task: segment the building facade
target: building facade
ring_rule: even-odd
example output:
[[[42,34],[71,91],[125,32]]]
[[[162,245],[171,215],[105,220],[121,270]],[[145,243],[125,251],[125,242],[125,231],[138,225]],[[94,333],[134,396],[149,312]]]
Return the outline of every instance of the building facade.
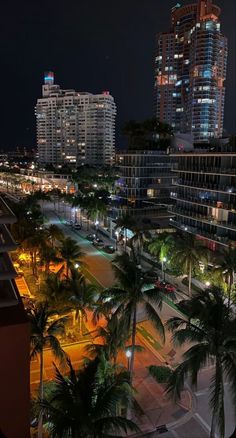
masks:
[[[118,162],[121,177],[118,183],[117,199],[118,203],[117,211],[119,216],[127,213],[143,219],[149,219],[153,224],[163,222],[162,218],[165,222],[171,217],[167,210],[171,202],[170,197],[170,192],[173,185],[173,181],[174,175],[171,171],[171,164],[169,155],[165,151],[149,150],[131,150],[118,153]]]
[[[199,238],[203,239],[208,247],[213,250],[222,247],[232,246],[236,247],[236,152],[234,148],[227,146],[222,146],[214,150],[206,149],[193,150],[192,152],[176,152],[171,155],[174,161],[173,170],[178,176],[174,182],[174,188],[171,193],[172,202],[174,205],[171,210],[175,215],[175,219],[171,221],[172,225],[184,231],[195,234]]]
[[[227,63],[227,40],[221,32],[220,13],[220,8],[212,3],[212,0],[198,0],[198,2],[181,7],[179,3],[171,10],[171,31],[158,34],[155,64],[155,113],[157,118],[170,124],[176,132],[193,133],[194,141],[201,142],[207,142],[212,138],[222,138],[224,113],[226,67]]]
[[[42,88],[42,97],[37,100],[36,110],[37,132],[38,159],[40,164],[52,164],[56,166],[68,163],[80,164],[84,163],[92,165],[109,165],[113,164],[115,149],[115,124],[116,106],[113,98],[108,91],[95,95],[85,92],[77,92],[74,90],[62,90],[59,85],[54,84],[54,76],[51,71],[44,76],[44,84]]]
[[[15,222],[16,218],[1,197],[0,197],[0,347],[2,360],[0,362],[0,432],[8,438],[24,437],[29,438],[30,434],[30,331],[29,326],[21,299],[14,279],[17,274],[13,266],[8,252],[15,250],[17,246],[8,230],[6,224],[11,224]]]

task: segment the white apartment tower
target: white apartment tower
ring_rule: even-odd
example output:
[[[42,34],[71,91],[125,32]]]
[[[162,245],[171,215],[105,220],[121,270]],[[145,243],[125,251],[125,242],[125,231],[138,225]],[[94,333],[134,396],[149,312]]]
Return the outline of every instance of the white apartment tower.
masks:
[[[86,92],[77,92],[74,90],[62,90],[59,85],[54,84],[54,74],[51,72],[47,72],[44,77],[44,84],[42,87],[42,97],[37,100],[36,110],[37,128],[37,140],[39,159],[39,163],[46,164],[60,165],[67,163],[81,164],[83,163],[100,166],[113,164],[115,152],[115,126],[116,106],[113,97],[106,91],[96,95]]]

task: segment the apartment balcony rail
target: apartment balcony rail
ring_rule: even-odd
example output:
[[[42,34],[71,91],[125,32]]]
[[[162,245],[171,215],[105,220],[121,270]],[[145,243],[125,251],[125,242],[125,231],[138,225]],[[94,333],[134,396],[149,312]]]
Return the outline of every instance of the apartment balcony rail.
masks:
[[[8,254],[9,253],[0,253],[0,280],[9,280],[14,278],[17,276],[17,272],[15,270],[13,266],[10,258]]]
[[[186,217],[196,221],[200,221],[210,225],[213,226],[234,230],[236,231],[236,223],[229,221],[222,221],[218,220],[214,217],[209,217],[209,215],[205,215],[201,213],[190,210],[185,209],[176,207],[170,207],[169,211],[173,213],[174,214]]]
[[[171,199],[182,202],[190,203],[207,207],[217,208],[227,210],[232,212],[236,212],[236,202],[235,204],[231,203],[225,203],[219,200],[217,201],[206,199],[201,199],[198,197],[194,197],[183,195],[182,196],[179,192],[177,196],[171,196]]]
[[[181,167],[177,165],[173,165],[172,170],[174,172],[178,172],[200,174],[205,174],[203,173],[210,174],[229,175],[236,176],[236,168],[230,168],[210,167],[201,167],[201,169],[199,170],[194,170],[193,168],[185,167]]]
[[[6,226],[2,224],[0,224],[0,253],[2,252],[6,252],[13,251],[17,248],[17,244],[16,243],[13,239]]]
[[[170,156],[172,157],[176,156],[185,155],[183,156],[190,155],[190,156],[197,155],[195,156],[206,155],[212,156],[217,155],[217,156],[224,155],[236,155],[236,151],[234,147],[232,146],[225,146],[222,148],[218,148],[213,146],[211,151],[210,149],[209,151],[209,147],[205,149],[194,149],[191,151],[185,151],[181,150],[179,151],[175,150],[171,150]]]
[[[0,299],[0,308],[7,307],[15,306],[19,304],[18,298],[15,285],[14,286],[14,282],[10,281],[3,280],[3,282],[0,278],[0,292],[1,290]]]
[[[236,195],[236,190],[233,186],[229,186],[216,184],[210,183],[194,182],[187,180],[179,179],[172,182],[176,186],[184,186],[192,188],[197,189],[208,191],[217,191],[230,194]]]
[[[222,245],[227,246],[231,245],[234,246],[236,245],[236,237],[235,240],[229,239],[228,237],[220,236],[216,234],[208,232],[200,228],[187,225],[175,220],[171,219],[170,220],[172,225],[182,231],[188,232],[195,235],[204,237],[208,240],[213,241]]]

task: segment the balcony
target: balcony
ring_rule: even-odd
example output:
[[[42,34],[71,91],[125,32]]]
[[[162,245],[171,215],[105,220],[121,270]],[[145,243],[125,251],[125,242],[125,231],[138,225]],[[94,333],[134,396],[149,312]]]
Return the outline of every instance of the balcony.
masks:
[[[178,194],[178,197],[172,196],[170,198],[176,201],[185,202],[191,204],[199,205],[205,207],[209,207],[222,209],[233,212],[236,212],[236,202],[235,204],[229,203],[224,203],[224,202],[205,199],[201,199],[198,197],[193,197],[184,195]]]
[[[183,187],[187,187],[192,188],[197,190],[210,191],[222,193],[232,195],[236,195],[236,192],[233,192],[231,186],[227,186],[216,184],[211,183],[207,184],[204,184],[200,182],[192,182],[187,180],[179,179],[180,180],[173,181],[173,185]]]
[[[236,169],[234,168],[221,168],[213,167],[201,168],[201,170],[195,171],[197,170],[193,170],[187,167],[183,168],[184,167],[176,167],[174,166],[173,168],[173,172],[177,172],[181,173],[181,172],[185,173],[202,174],[216,175],[227,176],[236,176]]]
[[[223,228],[229,230],[236,231],[236,224],[226,221],[217,221],[217,220],[213,218],[209,218],[209,216],[198,213],[191,210],[187,210],[179,208],[173,207],[168,209],[170,210],[169,211],[174,214],[184,217],[189,218],[195,221],[197,221],[213,226]]]
[[[16,277],[17,277],[17,273],[14,268],[12,264],[12,262],[8,254],[6,253],[0,253],[0,280],[10,280]],[[0,293],[1,295],[1,290]]]
[[[1,281],[0,279],[0,308],[15,306],[16,306],[20,303],[19,302],[15,287],[11,281]]]
[[[11,210],[7,205],[4,200],[0,197],[0,224],[11,224],[16,222],[16,218],[12,211]]]
[[[235,241],[228,238],[219,236],[216,234],[210,233],[206,231],[199,228],[187,225],[175,220],[171,220],[171,224],[182,231],[188,232],[197,236],[202,237],[210,241],[212,241],[227,247],[230,246],[236,246],[236,239]]]
[[[5,252],[13,251],[17,248],[17,244],[16,243],[13,239],[6,226],[4,225],[0,225],[0,253]]]

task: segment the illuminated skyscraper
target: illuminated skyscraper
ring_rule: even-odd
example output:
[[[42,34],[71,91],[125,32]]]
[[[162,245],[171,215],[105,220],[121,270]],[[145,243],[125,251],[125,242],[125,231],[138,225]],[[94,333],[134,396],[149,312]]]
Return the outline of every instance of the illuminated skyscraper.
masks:
[[[225,91],[224,83],[226,76],[227,52],[227,40],[221,33],[220,15],[221,11],[219,7],[213,4],[211,0],[200,0],[196,3],[182,6],[178,3],[171,11],[171,28],[170,32],[157,34],[157,48],[155,62],[155,93],[156,115],[160,120],[168,122],[177,132],[192,133],[195,141],[200,142],[207,142],[211,138],[218,138],[222,136],[223,127]]]
[[[39,159],[39,163],[49,163],[55,165],[60,165],[66,163],[72,163],[77,164],[86,163],[92,165],[112,165],[115,152],[115,124],[116,106],[113,98],[108,91],[95,95],[85,92],[77,92],[74,90],[62,90],[59,85],[54,85],[54,76],[52,72],[48,72],[44,78],[44,84],[42,88],[42,97],[37,100],[36,110],[37,126],[37,140]]]

